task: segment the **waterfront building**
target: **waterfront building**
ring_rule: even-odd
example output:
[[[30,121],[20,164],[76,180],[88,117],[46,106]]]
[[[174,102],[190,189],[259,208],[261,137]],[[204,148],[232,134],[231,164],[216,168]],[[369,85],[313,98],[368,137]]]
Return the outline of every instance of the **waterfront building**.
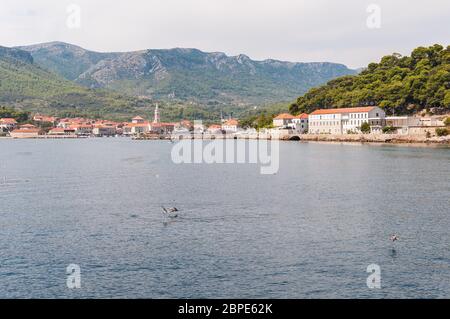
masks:
[[[440,128],[445,127],[444,121],[443,117],[429,117],[407,116],[392,116],[390,117],[386,117],[386,125],[391,127],[396,128],[395,133],[402,135],[424,135],[428,133],[434,134],[436,128]]]
[[[222,130],[226,132],[227,133],[236,133],[238,130],[239,122],[235,119],[231,119],[222,124]]]
[[[170,134],[174,131],[176,124],[177,123],[158,123],[152,122],[154,123],[150,123],[149,127],[149,131],[152,133],[159,134]]]
[[[95,124],[93,128],[92,133],[93,135],[98,137],[111,136],[115,136],[117,132],[116,127],[117,126],[112,123],[102,123],[98,124]]]
[[[191,121],[187,120],[181,120],[183,121],[179,121],[181,122],[175,126],[178,128],[184,128],[189,130],[193,129],[193,125]]]
[[[222,125],[215,124],[208,126],[207,133],[210,134],[222,134]]]
[[[25,124],[23,125],[22,126],[21,124],[20,129],[26,130],[30,129],[34,129],[38,128],[34,125],[30,124]]]
[[[303,113],[297,116],[292,115],[287,113],[280,114],[273,119],[273,125],[276,129],[281,130],[279,129],[289,130],[295,133],[300,134],[304,134],[308,132],[308,114]]]
[[[295,119],[295,116],[292,115],[287,113],[279,114],[279,115],[273,119],[273,126],[276,128],[285,128],[291,124],[292,124],[294,119]]]
[[[309,115],[309,134],[336,134],[359,133],[361,125],[364,123],[368,123],[370,125],[372,132],[381,132],[382,127],[386,125],[386,114],[380,107],[356,107],[354,108],[324,109],[317,110]]]
[[[397,129],[396,133],[399,134],[408,134],[411,127],[416,127],[421,125],[420,120],[420,118],[407,116],[393,116],[389,117],[386,117],[386,126],[393,127]]]
[[[132,124],[143,124],[145,122],[144,118],[140,117],[141,116],[137,116],[132,119]]]
[[[73,129],[76,135],[82,136],[86,136],[91,135],[93,130],[93,126],[88,124],[73,124],[68,127],[69,129]]]
[[[43,132],[41,129],[35,128],[30,128],[26,129],[16,129],[10,132],[10,136],[13,138],[36,138],[43,134]]]
[[[7,131],[7,132],[11,131],[17,127],[17,121],[13,118],[1,118],[0,121],[0,131]]]
[[[295,133],[306,134],[308,131],[309,127],[308,122],[309,124],[309,118],[308,114],[304,113],[297,116],[296,115],[292,121],[293,127],[293,129],[297,132]]]
[[[420,124],[420,126],[437,127],[441,127],[445,126],[444,121],[446,117],[447,116],[430,116],[428,117],[423,117],[419,118]]]
[[[194,127],[193,125],[194,133],[199,134],[201,134],[205,132],[205,128],[203,124],[197,123],[194,122]]]
[[[76,135],[75,129],[67,128],[52,128],[48,133],[48,135],[53,136],[63,136]]]
[[[60,119],[56,127],[63,128],[67,128],[71,126],[78,125],[91,125],[92,127],[92,124],[97,123],[93,120],[81,118],[66,118],[64,119]]]
[[[33,116],[33,121],[37,123],[50,123],[54,125],[57,121],[57,118],[52,116],[48,116],[37,114]]]

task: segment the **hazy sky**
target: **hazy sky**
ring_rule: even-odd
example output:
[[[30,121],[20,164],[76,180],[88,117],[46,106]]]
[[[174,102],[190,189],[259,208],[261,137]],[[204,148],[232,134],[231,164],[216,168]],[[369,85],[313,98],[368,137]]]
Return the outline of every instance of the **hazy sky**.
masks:
[[[95,51],[127,51],[151,48],[164,48],[183,47],[196,48],[206,51],[221,51],[233,56],[242,53],[259,60],[269,58],[292,61],[326,61],[343,63],[351,67],[360,67],[377,60],[383,55],[398,52],[407,55],[415,46],[437,44],[450,45],[450,0],[442,0],[243,0],[70,0],[0,0],[0,46],[12,46],[54,41],[66,41]],[[370,4],[377,4],[381,10],[381,28],[368,28],[367,20],[376,11],[366,12]],[[77,4],[81,10],[79,29],[73,11],[67,13],[69,4]]]

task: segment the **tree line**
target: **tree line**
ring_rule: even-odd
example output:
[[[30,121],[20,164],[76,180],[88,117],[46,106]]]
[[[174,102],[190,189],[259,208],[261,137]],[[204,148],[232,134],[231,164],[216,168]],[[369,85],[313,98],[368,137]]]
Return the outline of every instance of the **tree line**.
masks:
[[[341,77],[328,82],[326,85],[311,89],[304,95],[298,98],[296,102],[290,105],[290,113],[295,114],[304,112],[308,113],[321,108],[327,108],[377,105],[384,109],[388,114],[410,114],[435,108],[445,111],[450,110],[450,46],[444,47],[437,44],[430,47],[421,47],[414,49],[410,56],[403,56],[397,53],[383,57],[379,63],[372,63],[358,75]]]
[[[28,121],[30,117],[30,113],[29,112],[21,111],[3,106],[0,106],[0,118],[14,118],[16,121],[20,123]]]

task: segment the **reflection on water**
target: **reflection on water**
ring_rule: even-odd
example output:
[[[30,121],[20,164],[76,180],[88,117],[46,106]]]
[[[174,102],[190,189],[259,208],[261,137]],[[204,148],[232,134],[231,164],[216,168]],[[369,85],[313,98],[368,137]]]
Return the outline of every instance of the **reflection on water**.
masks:
[[[450,294],[450,221],[448,208],[450,165],[450,149],[444,148],[326,144],[293,142],[280,144],[280,171],[275,175],[260,175],[257,165],[174,165],[170,158],[172,144],[158,141],[136,142],[125,139],[88,139],[84,140],[0,140],[0,151],[9,153],[0,162],[0,297],[73,298],[108,297],[181,298],[367,298],[428,298],[445,297]],[[66,289],[66,267],[70,264],[81,265],[82,290]],[[366,267],[371,264],[381,265],[382,290],[368,290]],[[180,217],[172,220],[162,215],[161,206],[180,208]],[[388,236],[395,232],[401,240],[393,245]]]

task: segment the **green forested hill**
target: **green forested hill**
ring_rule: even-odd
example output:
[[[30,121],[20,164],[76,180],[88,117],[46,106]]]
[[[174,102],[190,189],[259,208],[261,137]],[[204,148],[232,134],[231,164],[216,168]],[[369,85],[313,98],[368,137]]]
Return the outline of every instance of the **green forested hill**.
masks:
[[[420,47],[414,50],[409,57],[396,54],[383,57],[380,63],[372,63],[358,75],[341,77],[330,81],[326,85],[314,88],[299,98],[290,108],[292,113],[309,112],[319,108],[325,108],[368,105],[379,105],[389,113],[411,113],[430,108],[441,108],[445,110],[450,110],[450,46],[444,47],[440,45],[436,45],[429,47]]]
[[[30,54],[21,50],[0,47],[0,117],[13,117],[21,121],[27,120],[27,111],[60,116],[82,116],[121,120],[128,120],[137,115],[152,118],[156,102],[147,98],[138,98],[103,89],[90,89],[68,80],[42,68],[36,64]],[[162,121],[175,121],[182,118],[193,119],[202,119],[211,122],[219,120],[221,112],[228,115],[244,111],[248,108],[240,108],[228,106],[204,106],[196,104],[181,104],[158,101],[162,114]]]
[[[209,53],[194,49],[145,50],[132,52],[114,53],[102,53],[90,51],[67,43],[53,42],[22,47],[18,47],[30,53],[37,64],[67,79],[88,87],[111,89],[121,93],[133,96],[145,96],[169,102],[192,102],[206,106],[217,105],[251,106],[284,101],[289,101],[311,88],[343,75],[353,74],[357,72],[341,64],[323,62],[315,63],[296,63],[273,60],[255,61],[244,55],[230,56],[219,52]]]
[[[24,51],[0,47],[0,105],[12,107],[19,109],[55,114],[104,114],[125,114],[133,111],[137,108],[148,105],[148,101],[126,96],[103,90],[92,90],[62,78],[53,73],[45,70],[35,64],[30,54]]]
[[[60,116],[79,116],[100,117],[114,119],[128,119],[138,114],[150,118],[157,101],[147,96],[137,96],[143,86],[153,83],[162,90],[157,99],[162,112],[162,120],[173,121],[181,118],[200,119],[211,122],[218,121],[221,113],[225,116],[243,116],[272,108],[270,101],[279,99],[286,100],[303,91],[292,87],[299,85],[296,80],[311,86],[328,79],[353,72],[344,66],[330,63],[312,63],[306,64],[284,63],[276,61],[254,62],[244,56],[228,57],[223,54],[207,54],[197,50],[185,50],[181,49],[124,53],[96,53],[66,44],[52,43],[24,48],[8,48],[0,47],[0,106],[22,110]],[[219,103],[212,95],[223,89],[222,84],[228,81],[237,82],[229,87],[235,92],[247,90],[248,85],[254,87],[253,92],[260,90],[258,100],[266,100],[267,95],[273,95],[267,102],[254,109],[226,97]],[[271,75],[278,86],[268,86],[261,83],[261,76],[253,76],[255,71],[264,74],[273,69]],[[183,101],[179,95],[181,91],[186,93],[185,97],[202,95],[206,98],[202,101]],[[99,83],[105,79],[102,75],[123,79],[102,87]],[[153,73],[159,80],[154,83],[146,81]],[[163,95],[174,92],[177,98],[163,99]],[[281,87],[290,87],[291,93],[287,94]],[[218,81],[222,81],[220,86],[210,84]],[[231,103],[224,103],[227,99]]]

